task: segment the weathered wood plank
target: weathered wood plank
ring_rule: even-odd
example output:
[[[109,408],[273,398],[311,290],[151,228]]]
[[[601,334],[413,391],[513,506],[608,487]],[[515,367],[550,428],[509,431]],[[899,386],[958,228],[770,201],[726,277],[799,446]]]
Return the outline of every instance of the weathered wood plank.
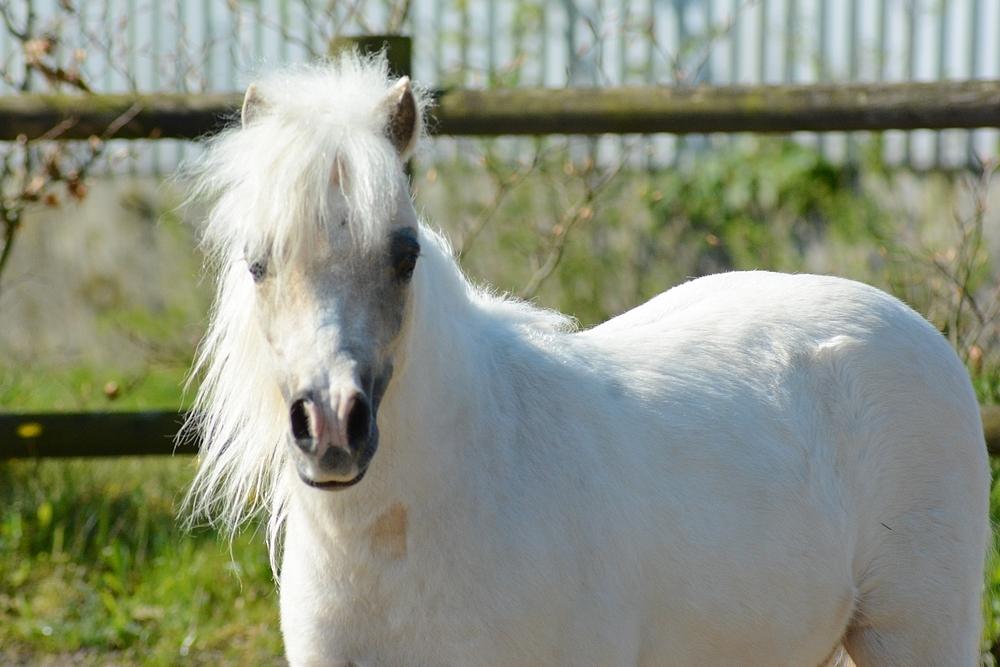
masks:
[[[558,134],[763,132],[824,131],[1000,127],[1000,81],[944,81],[907,83],[674,88],[658,86],[609,88],[453,90],[437,92],[429,124],[432,134],[480,136]],[[0,97],[0,140],[13,140],[20,135],[30,138],[84,139],[93,136],[113,136],[126,139],[193,138],[210,134],[234,121],[242,94],[161,94],[143,95],[24,95]]]
[[[184,418],[183,414],[171,411],[130,413],[68,413],[0,414],[0,459],[122,456],[188,454],[197,453],[197,444],[189,441],[174,447],[174,439]],[[1000,405],[982,407],[982,416],[988,451],[991,456],[1000,456]]]
[[[115,412],[0,414],[0,459],[122,456],[147,455],[191,454],[197,451],[196,443],[183,443],[175,449],[174,439],[185,416],[174,411],[151,412]]]
[[[41,138],[64,139],[87,139],[93,136],[132,139],[183,138],[192,139],[219,131],[229,123],[237,121],[242,96],[238,94],[197,94],[163,93],[152,95],[95,95],[89,96],[67,95],[27,94],[0,97],[0,140],[13,140],[23,135],[30,140]]]
[[[467,90],[444,93],[435,112],[441,134],[470,135],[517,134],[684,133],[741,132],[782,133],[800,131],[879,130],[896,129],[982,127],[1000,127],[1000,81],[922,83],[680,88],[650,87],[548,90],[544,89]]]

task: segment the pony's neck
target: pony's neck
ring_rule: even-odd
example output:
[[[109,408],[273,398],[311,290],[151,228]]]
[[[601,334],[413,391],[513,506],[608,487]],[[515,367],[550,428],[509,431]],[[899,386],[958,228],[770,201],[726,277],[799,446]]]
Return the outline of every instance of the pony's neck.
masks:
[[[385,398],[383,417],[380,421],[393,457],[399,460],[407,460],[406,449],[419,456],[435,458],[452,444],[455,423],[474,419],[479,409],[477,398],[485,381],[482,371],[484,360],[490,358],[496,332],[491,330],[490,319],[482,309],[479,295],[462,274],[449,250],[439,238],[423,245],[420,272],[415,277],[408,323],[397,353],[397,371]]]

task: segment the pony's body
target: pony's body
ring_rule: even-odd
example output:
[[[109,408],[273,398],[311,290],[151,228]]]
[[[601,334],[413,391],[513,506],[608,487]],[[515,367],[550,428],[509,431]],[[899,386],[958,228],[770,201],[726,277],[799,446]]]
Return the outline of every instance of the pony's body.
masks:
[[[464,280],[442,239],[417,222],[405,197],[392,218],[419,231],[420,261],[409,285],[401,328],[391,344],[391,383],[376,402],[379,450],[362,482],[336,493],[301,483],[279,437],[288,414],[262,371],[251,385],[265,394],[255,404],[263,417],[264,464],[230,449],[253,435],[236,430],[237,416],[211,421],[208,454],[206,479],[233,494],[231,475],[245,470],[274,483],[273,513],[285,521],[280,613],[288,657],[293,665],[511,665],[818,665],[843,642],[858,665],[973,665],[978,656],[979,594],[987,533],[988,468],[976,400],[962,366],[940,335],[913,311],[880,291],[836,278],[736,272],[692,281],[592,330],[571,333],[561,317],[482,292]],[[226,395],[238,397],[239,366],[266,352],[244,341],[226,349],[226,336],[261,338],[231,323],[253,321],[225,313],[211,350],[221,365],[204,405],[224,412]]]
[[[282,616],[289,655],[305,664],[419,665],[815,665],[831,654],[852,620],[899,614],[934,618],[951,651],[977,637],[979,572],[984,551],[985,454],[969,381],[942,338],[914,313],[878,291],[839,279],[759,273],[735,273],[693,281],[595,329],[574,334],[533,330],[470,302],[414,322],[406,371],[398,376],[381,409],[383,437],[396,456],[351,495],[292,494],[282,573]],[[936,550],[966,560],[961,591],[948,567]],[[403,547],[382,540],[381,523],[393,515]],[[891,586],[904,599],[885,610],[879,598]],[[918,664],[923,654],[913,652],[897,664]]]

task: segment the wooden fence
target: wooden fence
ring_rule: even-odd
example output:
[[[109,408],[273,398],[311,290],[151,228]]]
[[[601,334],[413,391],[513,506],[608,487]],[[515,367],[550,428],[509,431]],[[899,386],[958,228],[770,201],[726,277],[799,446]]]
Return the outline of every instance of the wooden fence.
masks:
[[[1000,81],[970,81],[829,85],[790,85],[676,88],[655,86],[643,87],[548,89],[532,88],[475,90],[458,89],[435,92],[429,125],[432,133],[456,136],[634,133],[771,133],[1000,127]],[[0,140],[31,139],[86,139],[92,136],[125,139],[197,138],[215,132],[232,120],[242,99],[241,94],[162,94],[142,95],[25,95],[0,97]]]
[[[1000,80],[925,83],[679,88],[657,87],[551,89],[451,90],[437,92],[429,128],[435,134],[496,136],[554,134],[764,132],[823,131],[1000,127]],[[241,101],[240,93],[195,95],[165,94],[131,96],[113,95],[62,96],[44,95],[0,96],[0,140],[64,140],[96,137],[126,139],[196,138],[216,131],[232,120]],[[174,412],[80,413],[0,414],[0,458],[149,455],[197,452],[196,442],[174,442],[184,415]],[[408,73],[409,44],[397,37],[374,36],[333,43],[332,50],[356,45],[368,51],[389,45],[393,69]],[[1000,406],[982,408],[989,453],[1000,456]],[[392,55],[405,52],[403,61]]]

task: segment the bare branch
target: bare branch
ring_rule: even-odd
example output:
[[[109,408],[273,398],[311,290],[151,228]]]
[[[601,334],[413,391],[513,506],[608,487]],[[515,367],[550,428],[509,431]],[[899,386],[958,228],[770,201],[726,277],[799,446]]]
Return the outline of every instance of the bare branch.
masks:
[[[28,27],[23,30],[17,28],[14,24],[14,20],[10,12],[8,0],[0,1],[0,17],[3,21],[7,32],[18,40],[24,43],[28,38]]]
[[[87,93],[93,92],[89,86],[80,77],[79,73],[64,69],[63,67],[49,65],[39,60],[32,60],[30,66],[38,70],[52,84],[64,83],[81,91]]]
[[[520,293],[521,298],[530,299],[534,297],[542,285],[554,272],[561,261],[572,230],[580,223],[591,220],[594,214],[593,205],[597,196],[614,178],[622,169],[626,160],[622,158],[613,169],[606,171],[596,184],[589,183],[588,174],[584,174],[585,192],[576,205],[568,208],[558,224],[554,227],[550,240],[550,245],[546,258],[530,278]],[[588,171],[594,168],[592,162]]]
[[[66,117],[38,135],[38,139],[29,142],[27,136],[19,136],[3,154],[0,170],[0,234],[3,244],[0,250],[0,280],[8,269],[19,232],[23,226],[23,216],[31,205],[38,202],[57,207],[62,199],[56,188],[61,185],[70,198],[82,199],[88,191],[83,181],[90,169],[104,153],[105,143],[100,140],[91,141],[83,150],[52,141],[63,137],[77,125],[77,118]],[[23,78],[18,82],[6,71],[5,80],[24,91],[31,90],[34,72],[39,73],[51,89],[69,86],[87,95],[92,93],[91,86],[85,81],[78,68],[83,57],[77,52],[73,53],[73,61],[65,65],[59,62],[61,34],[49,32],[35,35],[37,16],[32,2],[28,2],[24,29],[18,29],[7,2],[0,2],[0,15],[6,28],[20,44],[24,57]],[[107,126],[102,136],[108,139],[130,121],[139,110],[128,109]],[[81,34],[87,36],[86,22],[68,0],[63,0],[60,4],[61,11],[80,22]],[[106,46],[108,63],[115,63],[112,43]]]
[[[4,215],[3,247],[0,251],[0,279],[1,279],[9,262],[20,225],[22,208],[15,211],[7,209],[3,211]],[[3,282],[0,280],[0,295],[2,295]]]
[[[510,174],[504,175],[499,174],[496,169],[491,169],[487,160],[487,171],[494,180],[496,191],[492,201],[486,207],[475,223],[466,233],[457,252],[457,257],[460,263],[471,250],[474,243],[480,234],[493,219],[507,195],[523,182],[525,178],[536,170],[542,159],[542,151],[536,149],[534,156],[528,164]]]

